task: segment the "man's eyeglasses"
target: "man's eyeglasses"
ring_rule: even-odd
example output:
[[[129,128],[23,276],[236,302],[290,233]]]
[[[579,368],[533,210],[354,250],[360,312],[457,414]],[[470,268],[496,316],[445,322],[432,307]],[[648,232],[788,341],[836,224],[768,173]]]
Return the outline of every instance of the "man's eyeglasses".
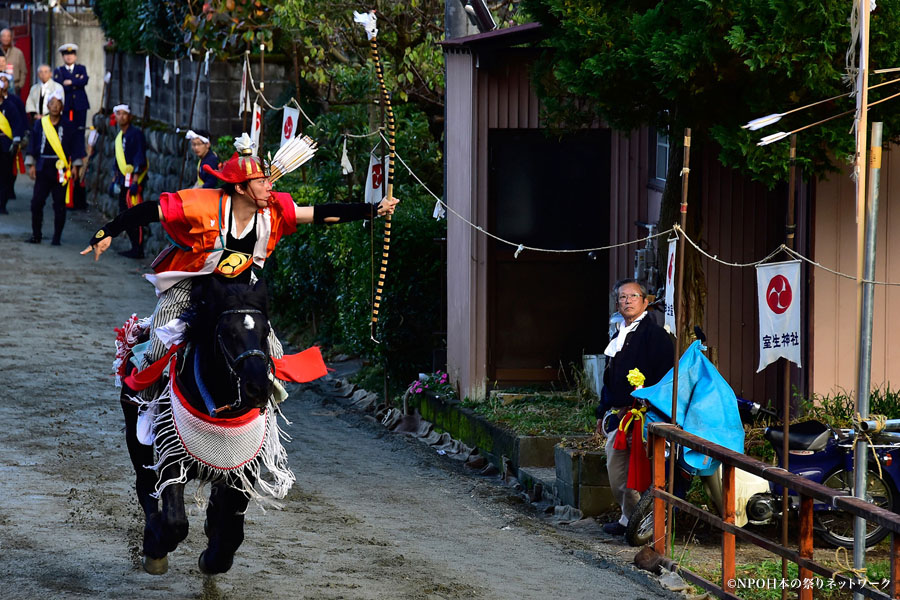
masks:
[[[623,294],[618,296],[618,301],[623,304],[629,300],[635,300],[643,298],[643,294],[637,293],[631,294]]]

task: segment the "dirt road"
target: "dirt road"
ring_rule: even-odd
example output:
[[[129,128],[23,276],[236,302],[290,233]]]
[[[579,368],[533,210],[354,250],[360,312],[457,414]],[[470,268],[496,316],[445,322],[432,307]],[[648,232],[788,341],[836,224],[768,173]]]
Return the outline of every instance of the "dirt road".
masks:
[[[11,214],[0,216],[0,535],[0,597],[20,599],[125,598],[281,599],[312,598],[382,599],[581,598],[670,598],[648,579],[603,558],[611,547],[563,535],[515,505],[508,489],[469,473],[414,441],[385,431],[371,420],[319,396],[313,386],[294,389],[284,411],[293,423],[288,451],[297,479],[283,510],[263,512],[251,503],[244,542],[229,573],[211,578],[201,575],[195,563],[205,544],[201,515],[192,515],[190,537],[170,556],[169,574],[157,578],[142,572],[139,551],[143,522],[132,489],[133,475],[124,445],[121,412],[111,378],[114,331],[132,312],[147,315],[156,303],[151,286],[139,277],[146,265],[108,252],[98,264],[78,254],[98,220],[82,213],[69,218],[61,247],[28,245],[30,186],[20,180],[17,200],[10,203]],[[48,209],[44,232],[52,227]]]

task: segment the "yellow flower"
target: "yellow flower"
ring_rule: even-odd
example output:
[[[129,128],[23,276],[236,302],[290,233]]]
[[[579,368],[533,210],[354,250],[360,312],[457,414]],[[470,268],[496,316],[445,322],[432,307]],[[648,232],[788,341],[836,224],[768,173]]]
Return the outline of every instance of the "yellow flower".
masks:
[[[643,387],[645,380],[645,376],[641,373],[639,369],[635,368],[635,369],[630,370],[626,378],[629,384],[637,388]]]

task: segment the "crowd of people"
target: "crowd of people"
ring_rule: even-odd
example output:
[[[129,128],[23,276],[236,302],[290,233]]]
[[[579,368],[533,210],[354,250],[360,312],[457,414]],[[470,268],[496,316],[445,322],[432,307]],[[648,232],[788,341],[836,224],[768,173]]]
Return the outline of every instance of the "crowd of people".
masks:
[[[54,220],[51,244],[60,246],[68,210],[86,210],[87,202],[84,176],[93,151],[87,117],[91,107],[86,91],[89,75],[85,66],[78,63],[78,46],[70,42],[58,47],[61,63],[54,69],[48,64],[38,65],[35,71],[36,79],[23,103],[20,97],[28,79],[28,70],[24,55],[13,43],[13,34],[9,28],[0,31],[0,215],[8,214],[7,202],[16,198],[15,181],[19,174],[27,174],[34,184],[30,205],[32,217],[32,234],[24,241],[34,244],[43,243],[43,214],[47,199],[51,198]],[[129,105],[121,104],[114,107],[113,112],[118,131],[114,143],[116,169],[111,175],[110,194],[118,200],[119,211],[124,211],[140,203],[148,167],[146,142],[142,131],[133,124]],[[208,131],[188,131],[186,136],[198,160],[196,182],[190,187],[213,188],[219,186],[216,178],[203,170],[203,165],[219,166],[218,158],[211,148],[211,137]],[[132,248],[120,253],[131,258],[144,258],[144,228],[136,227],[126,230]]]

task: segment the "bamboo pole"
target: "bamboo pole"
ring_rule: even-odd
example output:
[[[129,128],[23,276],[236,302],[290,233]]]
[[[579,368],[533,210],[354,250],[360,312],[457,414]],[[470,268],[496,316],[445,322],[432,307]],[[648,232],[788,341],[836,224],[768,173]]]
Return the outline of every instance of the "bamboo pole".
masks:
[[[685,331],[687,320],[682,307],[683,299],[683,283],[686,219],[688,204],[688,198],[690,163],[691,129],[685,127],[684,134],[684,148],[682,176],[682,195],[680,207],[680,225],[683,233],[678,238],[676,287],[674,308],[676,317],[675,348],[675,360],[673,370],[673,385],[671,411],[671,423],[677,426],[678,385],[680,344]],[[668,476],[668,483],[667,490],[669,494],[674,494],[676,447],[672,444],[669,455]],[[667,511],[666,530],[666,555],[671,549],[671,540],[673,529],[673,508],[670,504]]]
[[[264,137],[264,114],[265,110],[264,105],[260,107],[259,132],[259,142],[257,150],[257,154],[261,159],[263,157]],[[260,44],[260,79],[259,88],[260,94],[264,99],[265,75],[264,57],[265,51],[265,44]]]
[[[868,97],[869,7],[869,0],[854,0],[857,6],[860,24],[859,37],[860,48],[857,87],[856,118],[856,149],[855,172],[857,177],[856,184],[857,263],[857,331],[862,327],[861,312],[863,290],[864,248],[865,238],[866,148]],[[857,361],[857,381],[859,378],[859,361]],[[860,357],[860,349],[857,349],[857,356]]]

